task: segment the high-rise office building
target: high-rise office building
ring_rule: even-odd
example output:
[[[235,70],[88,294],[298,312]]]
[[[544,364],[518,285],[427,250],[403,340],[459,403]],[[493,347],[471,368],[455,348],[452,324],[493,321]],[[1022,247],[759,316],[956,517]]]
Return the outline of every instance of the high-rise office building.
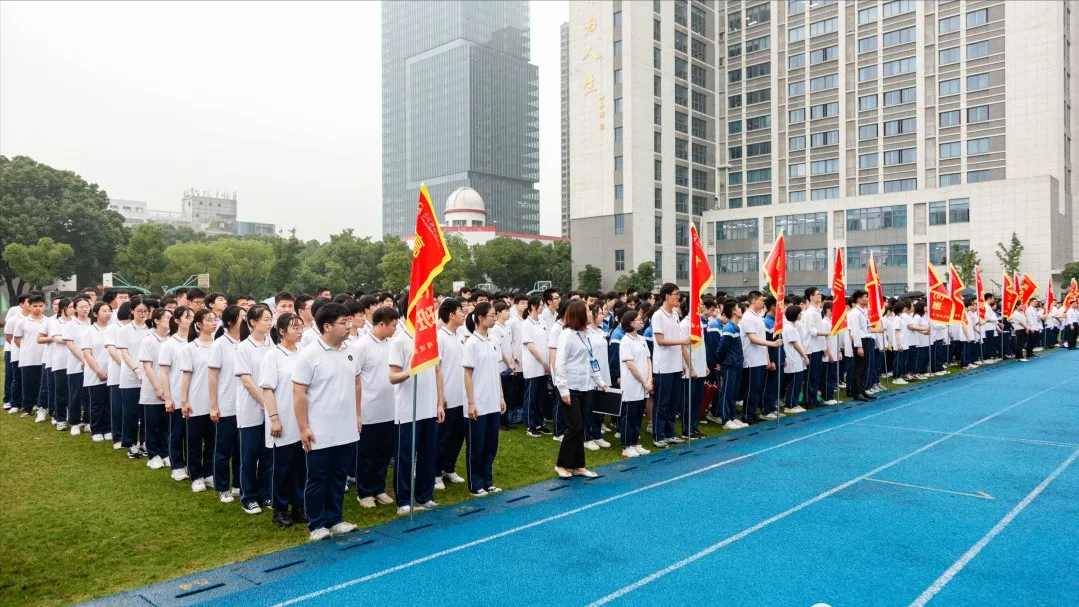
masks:
[[[619,94],[623,116],[655,113],[655,124],[636,124],[638,133],[622,132],[623,141],[655,136],[657,147],[665,143],[668,81],[674,79],[675,146],[655,155],[656,215],[632,222],[633,243],[654,230],[656,253],[667,253],[670,213],[660,213],[659,193],[672,188],[667,165],[675,164],[674,191],[681,192],[687,171],[695,178],[696,129],[707,117],[696,112],[695,82],[715,84],[716,112],[718,159],[703,156],[715,166],[716,186],[703,218],[702,238],[714,264],[716,289],[740,294],[760,286],[760,268],[779,229],[786,233],[790,291],[829,284],[836,246],[845,247],[850,285],[861,283],[870,251],[875,257],[886,294],[925,289],[927,262],[944,267],[957,251],[977,251],[989,289],[1001,272],[993,251],[1015,231],[1025,247],[1021,265],[1042,285],[1076,255],[1079,236],[1073,211],[1071,35],[1075,30],[1070,2],[956,0],[939,2],[907,0],[843,2],[823,0],[614,3],[603,20],[651,9],[652,37],[628,34],[610,41],[635,63],[621,66],[621,79],[653,72],[656,87],[652,94],[635,86]],[[603,150],[584,150],[571,127],[572,171],[583,161],[596,162],[596,179],[640,183],[632,201],[640,207],[649,167]],[[581,6],[570,26],[574,36],[588,19]],[[622,162],[624,174],[606,166]],[[714,38],[719,56],[708,53]]]
[[[561,92],[560,96],[561,104],[561,237],[570,237],[569,206],[569,165],[570,161],[569,144],[569,22],[560,25],[560,74]]]
[[[421,183],[426,183],[440,217],[448,195],[459,187],[473,187],[487,203],[487,223],[508,232],[539,233],[538,170],[538,70],[529,61],[529,8],[527,0],[491,2],[452,0],[448,1],[382,2],[383,232],[404,237],[414,229],[417,196]]]

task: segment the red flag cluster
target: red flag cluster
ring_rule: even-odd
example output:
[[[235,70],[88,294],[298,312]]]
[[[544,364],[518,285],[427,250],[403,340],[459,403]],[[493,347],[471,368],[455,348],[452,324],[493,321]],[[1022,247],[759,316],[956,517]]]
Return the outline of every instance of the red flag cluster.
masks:
[[[436,315],[432,285],[436,276],[440,274],[451,257],[438,221],[426,185],[421,185],[419,196],[411,273],[409,297],[406,316],[406,324],[414,339],[413,353],[408,371],[410,375],[415,375],[435,365],[440,361],[437,342]]]

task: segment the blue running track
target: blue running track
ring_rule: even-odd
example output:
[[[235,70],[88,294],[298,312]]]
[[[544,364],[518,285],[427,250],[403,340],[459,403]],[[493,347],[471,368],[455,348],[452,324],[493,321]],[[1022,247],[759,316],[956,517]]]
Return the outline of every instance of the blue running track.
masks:
[[[553,480],[372,528],[332,541],[301,547],[103,599],[97,604],[175,607],[205,603],[235,606],[437,605],[441,607],[486,605],[569,606],[686,604],[691,605],[876,607],[913,605],[1061,607],[1079,604],[1079,353],[1061,350],[1025,363],[1004,363],[887,394],[873,404],[824,408],[598,469],[598,480]]]

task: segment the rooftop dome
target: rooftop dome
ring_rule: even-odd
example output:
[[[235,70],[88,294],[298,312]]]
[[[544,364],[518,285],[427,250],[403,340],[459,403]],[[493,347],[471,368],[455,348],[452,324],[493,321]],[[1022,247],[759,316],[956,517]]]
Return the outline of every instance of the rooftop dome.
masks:
[[[451,193],[447,199],[445,207],[446,211],[474,211],[485,212],[485,205],[483,200],[477,191],[469,187],[460,187]]]

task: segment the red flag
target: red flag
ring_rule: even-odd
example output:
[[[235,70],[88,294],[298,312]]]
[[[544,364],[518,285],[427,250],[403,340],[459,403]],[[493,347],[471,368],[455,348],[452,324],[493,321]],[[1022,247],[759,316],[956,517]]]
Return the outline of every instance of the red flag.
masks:
[[[983,292],[983,284],[980,270],[976,265],[975,270],[975,277],[977,297],[977,306],[979,319],[982,323],[986,321],[986,305]]]
[[[964,324],[968,324],[964,300],[961,292],[964,286],[953,264],[949,264],[950,278],[950,296],[952,303],[951,322],[959,322]]]
[[[936,272],[931,262],[928,263],[928,287],[929,317],[931,321],[941,323],[947,323],[951,322],[952,309],[952,301],[948,292],[939,276]]]
[[[1045,308],[1046,313],[1049,313],[1055,300],[1054,299],[1053,284],[1052,284],[1051,276],[1047,286],[1047,295],[1046,299]]]
[[[1027,305],[1031,299],[1036,293],[1038,286],[1028,274],[1024,273],[1022,283],[1018,289],[1020,295],[1019,299],[1022,304]]]
[[[1012,278],[1005,272],[1003,273],[1002,296],[1002,314],[1006,317],[1010,316],[1015,309],[1018,299],[1018,293]]]
[[[1079,287],[1075,278],[1071,278],[1070,284],[1063,302],[1064,309],[1070,307],[1072,301],[1079,300]]]
[[[870,251],[868,265],[866,282],[865,286],[869,296],[867,310],[867,314],[871,329],[877,330],[881,328],[881,322],[883,302],[882,290],[872,251]]]
[[[435,318],[436,320],[432,282],[451,258],[426,186],[421,184],[419,196],[409,295],[406,317],[406,324],[414,339],[413,353],[408,371],[410,375],[415,375],[437,364],[439,360]]]
[[[786,254],[785,243],[782,230],[781,229],[772,250],[765,262],[764,269],[767,276],[770,291],[777,301],[776,307],[775,324],[772,334],[780,334],[783,329],[783,310],[786,291],[786,281],[787,277],[786,266]]]
[[[692,256],[691,274],[690,279],[691,284],[690,307],[690,330],[691,348],[697,348],[703,344],[703,328],[701,324],[700,309],[700,302],[705,290],[712,283],[713,275],[707,260],[707,256],[705,252],[695,225],[691,223],[690,229]]]
[[[832,321],[831,335],[835,335],[847,329],[847,310],[845,292],[845,278],[843,256],[843,249],[837,247],[836,252],[836,258],[833,272],[832,291],[833,304],[832,311],[833,316]]]

